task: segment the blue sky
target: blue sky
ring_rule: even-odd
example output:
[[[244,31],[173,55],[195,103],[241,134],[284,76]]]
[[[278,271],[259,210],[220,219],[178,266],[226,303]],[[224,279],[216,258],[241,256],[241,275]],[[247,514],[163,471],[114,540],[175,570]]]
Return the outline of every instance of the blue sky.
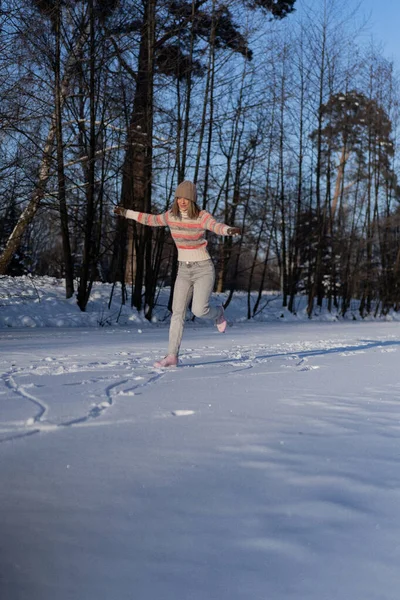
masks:
[[[362,0],[361,10],[370,17],[368,26],[368,30],[376,42],[380,42],[384,45],[386,58],[393,59],[398,69],[400,69],[400,37],[399,33],[400,27],[400,0]]]
[[[348,9],[356,8],[360,4],[357,14],[356,20],[362,22],[363,15],[367,20],[363,36],[366,42],[373,39],[375,43],[383,48],[383,54],[389,59],[393,60],[398,71],[400,72],[400,0],[347,0]],[[301,12],[302,6],[319,6],[324,0],[297,0],[295,7],[297,11]]]

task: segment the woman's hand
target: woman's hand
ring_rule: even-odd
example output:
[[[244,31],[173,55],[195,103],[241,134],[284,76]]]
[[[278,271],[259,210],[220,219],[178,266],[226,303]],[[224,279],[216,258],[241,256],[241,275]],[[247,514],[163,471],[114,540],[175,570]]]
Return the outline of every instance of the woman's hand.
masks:
[[[123,206],[119,205],[117,205],[114,209],[114,213],[115,215],[125,217],[126,215],[126,210]]]
[[[241,233],[241,229],[237,227],[232,227],[228,229],[227,233],[231,236],[239,236]]]

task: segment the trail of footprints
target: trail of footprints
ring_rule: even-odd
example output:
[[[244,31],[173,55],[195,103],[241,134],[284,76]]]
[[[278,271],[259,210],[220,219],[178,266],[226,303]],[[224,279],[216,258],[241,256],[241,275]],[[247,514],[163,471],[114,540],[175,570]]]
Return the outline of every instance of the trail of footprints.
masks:
[[[34,361],[26,370],[15,366],[1,375],[0,403],[4,398],[13,402],[24,401],[27,406],[25,412],[30,408],[30,417],[2,421],[0,428],[0,443],[46,431],[52,431],[62,428],[85,424],[97,418],[113,405],[120,396],[134,396],[138,389],[143,388],[154,383],[165,374],[146,369],[145,375],[137,375],[132,377],[132,369],[148,365],[151,357],[137,360],[130,358],[119,360],[92,362],[85,363],[84,357],[75,355],[55,359],[48,357]],[[102,400],[91,403],[89,409],[82,414],[63,420],[56,420],[52,414],[51,403],[45,402],[40,395],[40,389],[45,387],[41,382],[41,377],[62,377],[74,376],[80,373],[85,373],[86,377],[79,381],[63,381],[61,386],[71,388],[66,396],[74,395],[73,389],[79,386],[88,386],[89,391],[94,385],[102,384],[101,394],[89,394],[88,397],[101,395]],[[23,383],[25,378],[38,377],[38,382]],[[91,377],[86,374],[91,371],[102,374]],[[79,358],[81,363],[71,362],[71,358]],[[128,370],[125,376],[121,376],[121,370]],[[119,369],[119,374],[115,374],[115,369]]]
[[[75,354],[57,358],[47,357],[35,360],[26,369],[18,368],[15,364],[1,375],[0,404],[4,398],[24,401],[33,410],[28,418],[5,421],[0,428],[0,443],[22,437],[45,431],[52,431],[62,428],[85,424],[99,417],[119,400],[125,397],[134,397],[141,390],[156,383],[167,374],[169,370],[153,368],[152,364],[156,357],[154,352],[148,351],[141,355],[137,353],[119,352],[109,361],[86,361],[86,356]],[[349,347],[346,342],[330,341],[325,340],[320,342],[300,342],[270,346],[266,344],[237,345],[228,350],[218,350],[212,346],[207,346],[197,349],[186,349],[182,356],[181,367],[174,371],[175,375],[186,369],[201,369],[216,370],[215,376],[221,376],[220,367],[224,366],[224,373],[246,376],[249,370],[258,365],[274,362],[280,368],[302,372],[320,369],[319,365],[309,364],[309,359],[333,352],[337,352],[345,358],[364,351],[372,344],[362,343],[355,347]],[[77,386],[88,386],[88,390],[100,384],[101,388],[100,393],[87,396],[101,397],[100,401],[92,402],[81,414],[62,420],[53,419],[51,406],[40,397],[40,376],[71,378],[62,382],[62,387],[72,388],[67,395]],[[193,410],[177,409],[170,412],[171,416],[190,416],[194,414]],[[382,352],[395,352],[397,348],[376,343],[375,350]],[[23,383],[24,378],[38,376],[38,383]],[[77,381],[73,378],[80,373],[84,374],[84,378]],[[208,371],[207,376],[214,376]]]

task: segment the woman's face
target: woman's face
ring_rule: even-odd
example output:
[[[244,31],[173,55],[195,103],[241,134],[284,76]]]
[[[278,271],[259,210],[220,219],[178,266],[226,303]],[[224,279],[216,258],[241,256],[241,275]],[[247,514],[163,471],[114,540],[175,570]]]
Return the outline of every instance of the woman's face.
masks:
[[[187,211],[190,203],[190,201],[185,198],[177,198],[177,201],[180,211]]]

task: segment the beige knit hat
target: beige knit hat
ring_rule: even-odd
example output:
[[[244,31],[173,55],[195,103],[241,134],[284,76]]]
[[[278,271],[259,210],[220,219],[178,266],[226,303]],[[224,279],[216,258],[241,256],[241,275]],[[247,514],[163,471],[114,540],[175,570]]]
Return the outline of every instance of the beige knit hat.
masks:
[[[195,203],[196,203],[197,199],[197,192],[196,185],[190,181],[186,180],[181,182],[176,189],[175,194],[175,198],[184,198]]]

